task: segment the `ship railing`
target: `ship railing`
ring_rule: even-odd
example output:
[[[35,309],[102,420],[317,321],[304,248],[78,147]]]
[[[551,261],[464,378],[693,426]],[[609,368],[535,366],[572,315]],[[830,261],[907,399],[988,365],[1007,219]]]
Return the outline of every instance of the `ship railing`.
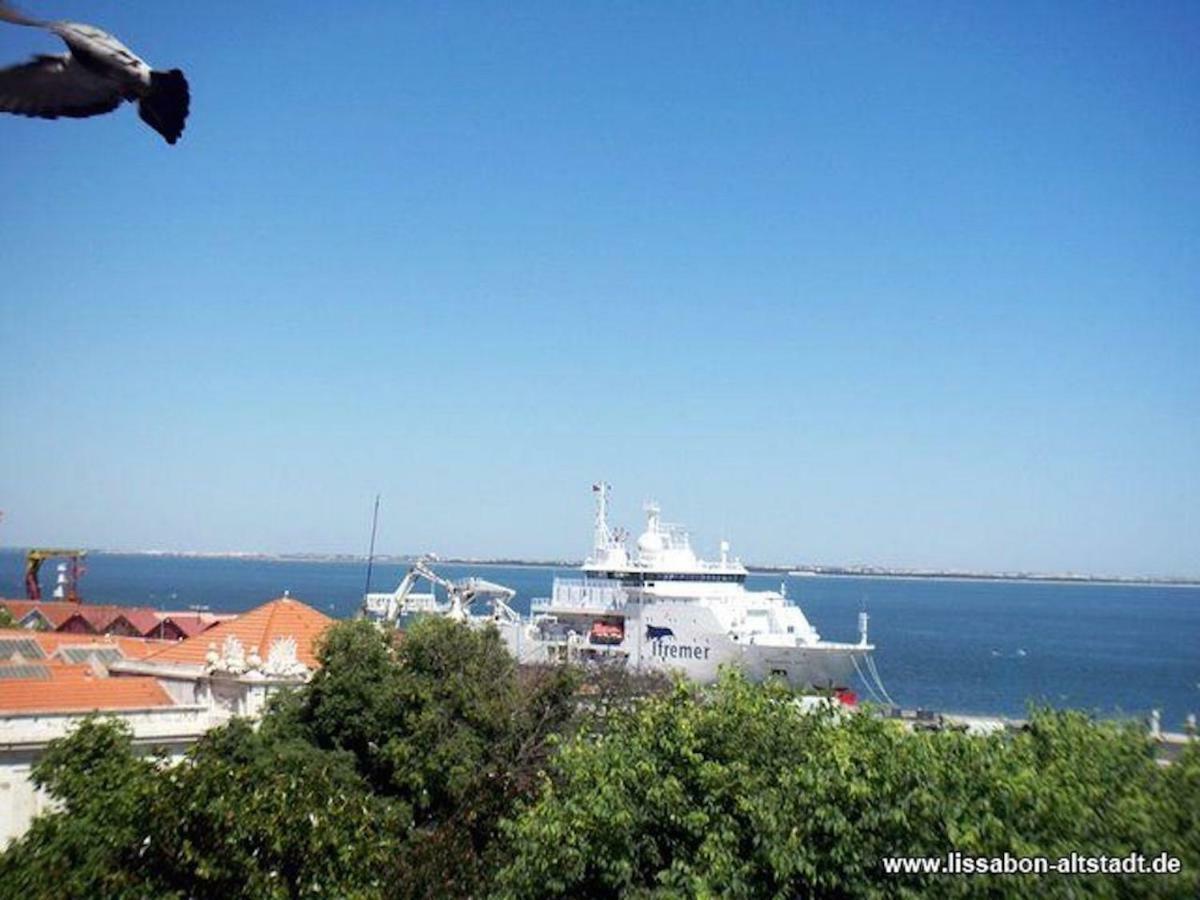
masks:
[[[665,540],[665,548],[675,550],[690,550],[690,535],[683,525],[672,523],[659,523],[659,533]]]
[[[369,614],[380,615],[384,614],[387,610],[389,605],[393,600],[393,595],[389,593],[386,594],[380,593],[365,594],[364,601],[364,608]]]
[[[623,588],[617,583],[580,579],[555,579],[551,599],[542,598],[533,600],[531,607],[534,612],[542,612],[564,608],[598,610],[603,611],[624,607],[625,595]]]
[[[438,599],[435,594],[410,594],[405,600],[401,607],[405,612],[436,613],[443,613],[452,609],[452,604]]]

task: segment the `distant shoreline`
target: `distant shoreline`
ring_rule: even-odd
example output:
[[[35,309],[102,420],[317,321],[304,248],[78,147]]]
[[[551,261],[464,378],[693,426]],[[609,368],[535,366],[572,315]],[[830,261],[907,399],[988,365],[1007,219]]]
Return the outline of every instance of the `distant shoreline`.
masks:
[[[773,567],[749,567],[752,572],[760,574],[786,574],[792,577],[845,578],[892,580],[917,580],[963,582],[1006,582],[1039,583],[1062,585],[1109,585],[1175,587],[1200,587],[1200,578],[1094,576],[1086,575],[1051,575],[1029,574],[930,572],[914,572],[879,570],[875,571],[836,571],[826,570],[814,572]]]
[[[1200,577],[1175,577],[1016,573],[1002,573],[890,569],[878,567],[746,565],[751,573],[761,575],[785,575],[796,577],[855,578],[976,582],[1007,582],[1175,587],[1200,587]],[[354,554],[222,552],[92,549],[87,553],[100,556],[156,557],[178,559],[216,559],[253,562],[292,562],[366,564],[367,556]],[[445,557],[434,561],[441,564],[470,566],[573,569],[581,566],[582,560],[532,560],[526,559]],[[382,554],[373,558],[376,565],[407,565],[417,559],[416,555]],[[23,553],[25,548],[7,547],[3,551]]]

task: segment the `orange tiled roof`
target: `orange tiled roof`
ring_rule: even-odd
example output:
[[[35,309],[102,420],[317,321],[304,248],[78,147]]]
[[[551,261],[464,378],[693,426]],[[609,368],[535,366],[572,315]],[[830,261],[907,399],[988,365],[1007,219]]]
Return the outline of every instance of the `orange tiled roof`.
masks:
[[[3,605],[7,607],[13,619],[19,622],[23,620],[32,612],[36,611],[54,628],[58,628],[78,612],[80,604],[63,601],[49,601],[45,602],[21,600],[3,600]]]
[[[103,633],[116,625],[118,619],[123,618],[136,631],[141,635],[149,633],[158,625],[159,618],[153,609],[145,607],[127,607],[108,604],[62,604],[67,607],[73,607],[72,615],[67,616],[55,626],[60,629],[75,615],[83,620],[97,633]],[[47,605],[41,604],[40,609]]]
[[[182,617],[196,618],[207,627],[211,626],[221,621],[237,618],[238,613],[224,612],[214,612],[210,610],[199,611],[192,609],[190,610],[161,610],[156,612],[162,619]]]
[[[14,599],[0,598],[0,606],[5,607],[9,612],[13,619],[18,621],[33,608],[37,604],[32,601]]]
[[[311,668],[316,668],[315,643],[333,623],[332,619],[300,601],[289,597],[280,597],[235,618],[223,621],[202,633],[183,640],[146,657],[146,662],[157,663],[205,664],[209,644],[214,644],[219,651],[228,636],[233,635],[242,643],[245,653],[256,647],[262,658],[266,658],[275,639],[289,636],[296,640],[298,659]]]
[[[173,705],[172,700],[155,678],[134,676],[113,678],[96,675],[89,665],[43,664],[50,678],[0,678],[0,715],[13,713],[113,711]]]
[[[164,614],[162,624],[172,623],[185,637],[191,637],[201,633],[216,624],[216,620],[203,618],[199,615],[169,614]]]
[[[138,608],[124,608],[116,607],[116,613],[105,627],[111,627],[115,625],[118,619],[125,619],[138,634],[143,636],[152,634],[159,624],[161,620],[154,610],[142,607]]]
[[[76,634],[57,632],[42,632],[21,628],[0,628],[0,638],[29,638],[35,640],[48,657],[64,646],[77,647],[117,647],[126,659],[139,660],[157,651],[173,644],[173,642],[121,636]]]
[[[102,633],[114,625],[118,618],[123,618],[143,636],[153,633],[163,616],[150,607],[132,607],[109,604],[95,604],[60,601],[39,601],[0,599],[0,605],[7,607],[14,620],[20,622],[36,610],[55,629],[60,629],[77,615],[93,632]]]

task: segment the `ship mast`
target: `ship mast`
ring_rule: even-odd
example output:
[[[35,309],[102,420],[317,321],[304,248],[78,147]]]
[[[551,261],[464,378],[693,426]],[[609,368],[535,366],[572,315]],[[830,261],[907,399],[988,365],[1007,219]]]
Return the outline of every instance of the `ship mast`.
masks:
[[[370,593],[377,529],[378,516],[380,500],[380,495],[377,493],[374,503],[373,517],[366,573],[366,582],[364,592],[364,597]]]
[[[612,541],[612,534],[607,523],[607,495],[612,486],[602,481],[593,483],[592,489],[596,497],[596,509],[594,531],[594,555],[598,560],[610,548]]]

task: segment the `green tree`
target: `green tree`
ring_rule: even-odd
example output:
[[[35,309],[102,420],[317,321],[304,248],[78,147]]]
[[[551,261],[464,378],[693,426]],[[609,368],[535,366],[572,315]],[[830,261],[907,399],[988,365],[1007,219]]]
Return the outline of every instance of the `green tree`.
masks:
[[[345,751],[354,755],[360,771],[379,794],[390,798],[411,817],[406,852],[397,857],[396,889],[416,895],[471,892],[494,866],[494,842],[500,820],[513,812],[515,801],[537,787],[555,736],[571,719],[578,676],[563,667],[521,672],[494,629],[476,629],[442,618],[429,617],[415,623],[399,641],[365,622],[345,622],[331,629],[320,651],[321,667],[289,717],[317,746]]]
[[[63,809],[38,818],[29,832],[0,857],[0,894],[27,897],[271,897],[384,897],[383,875],[400,845],[395,817],[387,802],[373,795],[347,755],[325,752],[299,740],[264,740],[243,720],[208,733],[180,764],[168,765],[162,758],[140,759],[134,754],[127,729],[120,723],[87,721],[68,737],[53,743],[35,771],[36,781],[61,802]]]
[[[15,897],[139,897],[152,895],[138,870],[138,852],[141,848],[140,821],[154,791],[156,772],[154,760],[139,759],[133,752],[130,730],[122,723],[91,718],[84,720],[69,738],[53,742],[32,771],[33,782],[59,800],[61,810],[37,818],[28,833],[0,856],[0,894]]]
[[[1195,896],[1200,868],[1195,811],[1200,805],[1194,757],[1165,771],[1155,763],[1144,735],[1072,714],[1039,711],[1025,735],[981,737],[955,733],[908,733],[897,723],[862,715],[804,712],[777,686],[756,687],[731,674],[710,692],[684,687],[610,717],[603,731],[581,733],[562,748],[540,795],[503,829],[512,857],[493,884],[500,897],[611,896],[788,897],[1001,896]],[[1173,878],[888,876],[880,865],[883,856],[943,856],[954,849],[972,855],[1152,854],[1165,849],[1184,859],[1185,876]]]
[[[270,897],[385,896],[384,872],[400,847],[404,817],[385,799],[373,794],[348,753],[325,751],[299,739],[265,738],[240,719],[207,735],[180,765],[162,772],[147,831],[152,851],[145,862],[160,874],[160,883],[166,890],[190,897]]]
[[[0,604],[0,628],[13,628],[17,627],[17,623],[6,606]]]

